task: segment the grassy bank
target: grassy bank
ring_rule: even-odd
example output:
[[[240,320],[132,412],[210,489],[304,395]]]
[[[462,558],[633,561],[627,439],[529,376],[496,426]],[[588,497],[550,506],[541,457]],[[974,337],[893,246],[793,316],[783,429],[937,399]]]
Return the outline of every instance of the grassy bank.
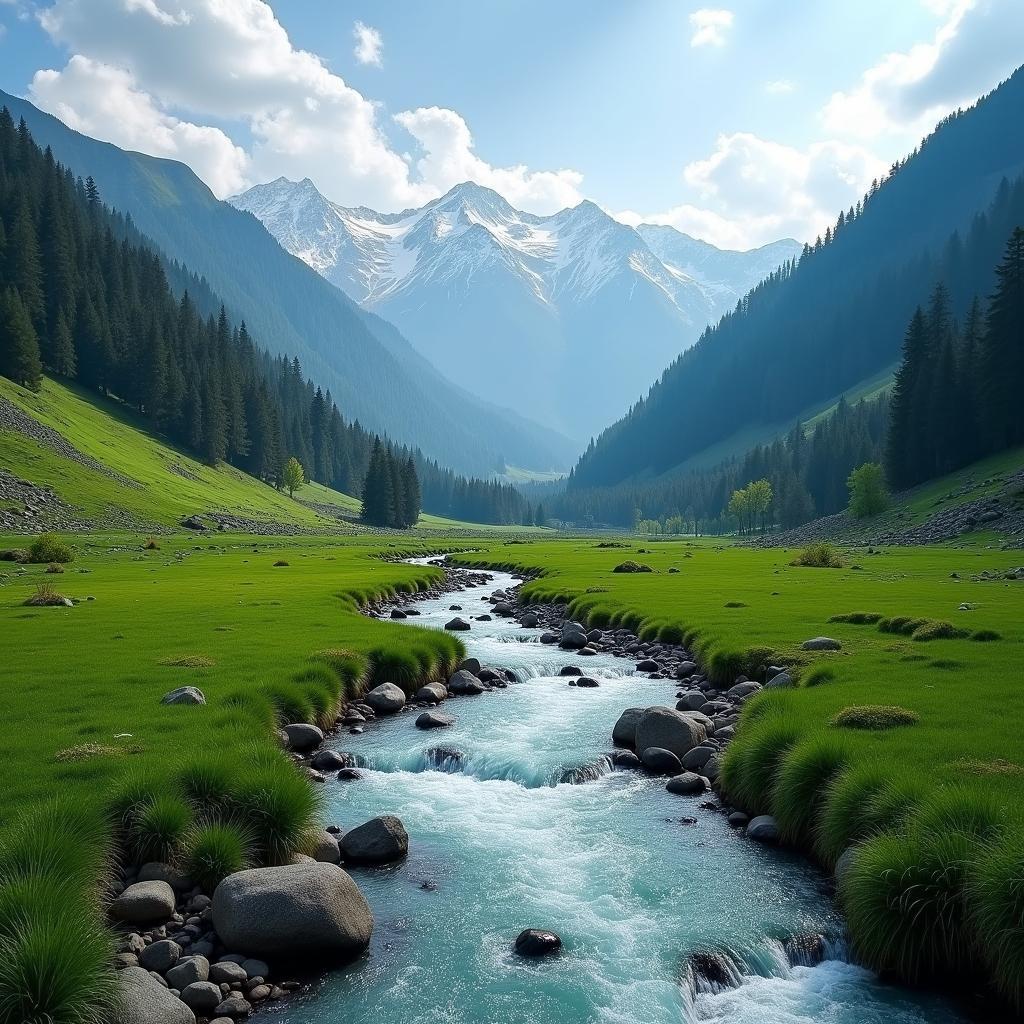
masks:
[[[359,605],[384,596],[426,588],[439,570],[387,561],[388,557],[425,550],[415,539],[402,546],[384,539],[161,538],[147,548],[142,537],[74,537],[75,558],[57,574],[40,565],[0,564],[0,634],[3,638],[4,722],[0,745],[6,780],[0,790],[0,819],[9,825],[0,838],[0,1022],[52,1024],[105,1019],[101,1005],[111,990],[109,946],[99,905],[108,853],[114,843],[136,860],[171,859],[210,883],[245,864],[278,862],[303,848],[317,819],[316,793],[277,747],[274,726],[298,719],[332,725],[340,701],[386,679],[407,687],[449,673],[463,649],[451,634],[390,625],[359,615]],[[161,705],[161,695],[186,684],[203,689],[207,706]],[[33,607],[24,604],[45,583],[74,601],[73,606]],[[25,540],[7,536],[0,548],[17,547]]]
[[[644,637],[687,642],[718,683],[729,683],[741,672],[761,678],[766,664],[791,665],[800,684],[796,690],[766,692],[749,702],[722,774],[731,799],[749,811],[775,814],[786,840],[832,868],[848,847],[840,891],[856,949],[871,966],[916,981],[987,978],[1018,1009],[1024,1002],[1024,768],[1019,735],[1021,667],[1024,663],[1024,581],[1009,581],[1002,573],[1024,561],[1020,554],[975,547],[844,551],[842,569],[791,566],[797,551],[744,549],[681,541],[602,547],[592,541],[493,546],[470,557],[473,562],[536,569],[545,574],[523,588],[527,599],[569,602],[571,615],[597,626],[627,625]],[[803,641],[825,634],[842,642],[839,652],[803,652]],[[627,558],[649,565],[653,573],[621,574],[611,570]]]

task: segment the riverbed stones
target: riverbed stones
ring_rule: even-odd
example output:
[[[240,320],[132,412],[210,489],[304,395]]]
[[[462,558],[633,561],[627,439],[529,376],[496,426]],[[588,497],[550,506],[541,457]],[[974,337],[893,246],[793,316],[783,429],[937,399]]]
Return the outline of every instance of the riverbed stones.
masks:
[[[196,1024],[195,1013],[147,971],[139,967],[130,966],[118,972],[115,979],[115,1005],[109,1019],[112,1024]]]
[[[675,667],[674,674],[675,678],[682,680],[687,679],[694,675],[697,669],[697,665],[692,661],[687,660],[682,662]]]
[[[636,731],[638,723],[647,709],[642,707],[632,707],[624,710],[620,715],[613,728],[612,735],[613,742],[619,746],[636,748]]]
[[[324,732],[318,727],[309,723],[292,723],[284,726],[283,731],[288,749],[298,753],[306,753],[318,747],[324,741]]]
[[[206,705],[206,699],[202,690],[193,686],[183,686],[164,694],[160,700],[160,704],[173,705]]]
[[[335,772],[348,764],[350,759],[343,754],[333,749],[325,749],[317,752],[312,759],[310,763],[312,768],[322,772]]]
[[[111,915],[118,920],[128,923],[146,923],[166,920],[173,914],[175,905],[174,891],[168,883],[163,881],[144,881],[128,886],[122,894],[116,898],[111,906]]]
[[[636,725],[634,748],[642,752],[649,747],[662,748],[670,751],[680,760],[687,752],[707,739],[707,731],[705,726],[688,714],[665,707],[651,707],[643,711]]]
[[[182,948],[176,941],[164,939],[152,943],[139,953],[139,962],[142,967],[148,970],[163,974],[175,966],[181,956]]]
[[[310,849],[310,854],[316,862],[335,864],[340,863],[341,855],[337,837],[325,830],[321,830],[317,835],[315,840]]]
[[[795,682],[790,674],[785,671],[780,671],[769,679],[765,684],[765,689],[779,689],[792,688],[795,686]]]
[[[479,674],[482,668],[481,662],[475,656],[462,660],[456,668],[460,671],[465,671],[470,673],[475,676]]]
[[[406,700],[405,694],[400,687],[390,682],[385,682],[372,689],[365,695],[364,699],[377,714],[385,715],[394,714],[404,707]]]
[[[587,646],[588,642],[584,633],[580,632],[563,633],[559,643],[560,647],[567,650],[579,650]]]
[[[408,833],[400,819],[393,815],[383,815],[373,818],[348,832],[341,840],[341,851],[346,862],[357,864],[381,864],[395,861],[407,856],[409,841]]]
[[[684,772],[671,778],[666,785],[666,791],[678,795],[700,795],[708,790],[708,781],[703,777],[693,772]]]
[[[176,965],[166,972],[166,980],[171,987],[182,991],[191,984],[198,982],[206,982],[209,978],[210,964],[206,957],[194,955],[185,957],[179,959]]]
[[[759,683],[752,681],[744,681],[733,686],[727,691],[726,696],[735,699],[745,699],[763,689]]]
[[[368,945],[373,927],[373,917],[367,902],[351,877],[337,865],[314,862],[244,870],[228,876],[218,885],[213,897],[212,914],[213,925],[221,941],[230,948],[261,959],[315,957],[347,962],[362,953]]]
[[[776,819],[769,815],[760,815],[750,820],[746,827],[745,834],[748,838],[764,844],[771,844],[778,841],[779,833]]]
[[[183,1003],[196,1013],[203,1016],[207,1016],[213,1012],[223,999],[223,995],[218,985],[208,981],[197,981],[190,984],[180,990],[180,998]]]
[[[636,670],[640,672],[656,672],[660,670],[660,664],[653,659],[641,659],[636,665]]]
[[[457,695],[477,695],[483,693],[485,688],[482,682],[473,674],[465,670],[457,670],[450,678],[448,682],[448,691]]]
[[[539,624],[539,618],[537,614],[533,612],[525,612],[520,619],[520,623],[523,628],[536,628]]]
[[[636,769],[642,767],[642,763],[639,757],[631,750],[618,750],[612,756],[612,762],[616,767],[624,769]]]
[[[420,714],[416,719],[415,724],[417,728],[426,730],[431,729],[449,727],[454,725],[455,721],[454,717],[440,712],[427,711]]]
[[[215,1007],[213,1012],[219,1016],[225,1016],[234,1018],[241,1017],[247,1017],[252,1011],[252,1006],[241,993],[233,992],[228,995]]]
[[[685,691],[677,701],[676,706],[677,710],[686,712],[691,711],[698,711],[707,701],[706,696],[700,691]]]
[[[596,679],[586,676],[580,676],[576,681],[576,686],[583,688],[595,688],[599,687],[599,683]]]
[[[444,629],[451,631],[467,631],[471,629],[471,624],[459,615],[445,623]]]
[[[582,670],[579,666],[573,665],[566,665],[561,668],[558,674],[561,677],[576,676],[582,675]]]
[[[415,695],[415,701],[419,703],[440,703],[446,699],[448,695],[447,689],[441,682],[431,682],[419,688]]]
[[[560,937],[552,931],[531,928],[523,930],[516,938],[514,948],[517,954],[524,957],[535,958],[553,955],[561,949],[562,941]]]
[[[641,750],[640,758],[647,769],[658,774],[675,774],[681,771],[681,763],[678,756],[670,750],[656,746],[649,746]]]
[[[686,753],[681,760],[683,768],[689,771],[699,771],[704,768],[707,763],[717,752],[717,748],[705,745],[699,745]]]
[[[819,636],[805,641],[802,645],[802,650],[813,651],[837,651],[842,648],[842,644],[837,640],[833,638],[823,636]]]
[[[701,768],[701,773],[713,783],[717,780],[721,769],[721,754],[715,753],[709,758]]]

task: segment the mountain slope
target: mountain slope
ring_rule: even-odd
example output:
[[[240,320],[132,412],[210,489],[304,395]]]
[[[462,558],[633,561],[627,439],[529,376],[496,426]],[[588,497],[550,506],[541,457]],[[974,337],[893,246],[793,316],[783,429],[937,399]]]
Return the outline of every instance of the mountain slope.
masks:
[[[623,419],[608,429],[581,459],[573,475],[574,486],[601,486],[640,476],[662,473],[758,424],[777,424],[880,373],[898,359],[905,328],[917,304],[924,303],[937,280],[948,283],[955,313],[962,316],[974,295],[988,295],[1007,236],[1024,218],[1024,139],[1016,127],[1024,116],[1024,70],[966,112],[948,119],[848,216],[844,214],[828,243],[807,252],[792,273],[779,273],[751,293],[736,312],[705,333],[700,342],[673,363],[644,399]]]
[[[643,232],[618,223],[589,201],[546,218],[517,211],[493,190],[466,182],[421,209],[392,214],[342,207],[323,196],[308,178],[296,183],[280,177],[231,200],[261,219],[279,242],[359,303],[389,319],[453,380],[471,389],[489,387],[498,379],[527,414],[574,437],[586,437],[621,412],[657,370],[694,340],[702,327],[729,309],[750,286],[800,249],[789,240],[751,253],[725,253],[670,229],[650,229],[658,244],[671,249],[676,261],[670,265],[653,252]]]
[[[256,219],[217,200],[185,164],[124,151],[79,134],[22,100],[0,92],[0,104],[9,107],[15,119],[24,118],[38,144],[51,147],[56,158],[81,176],[93,175],[106,202],[131,215],[137,226],[171,258],[185,263],[223,297],[235,319],[245,321],[261,343],[273,351],[297,355],[306,372],[330,389],[347,418],[421,448],[429,455],[465,472],[490,474],[504,461],[541,470],[567,464],[573,445],[512,412],[454,387],[392,327],[362,310],[283,250]]]

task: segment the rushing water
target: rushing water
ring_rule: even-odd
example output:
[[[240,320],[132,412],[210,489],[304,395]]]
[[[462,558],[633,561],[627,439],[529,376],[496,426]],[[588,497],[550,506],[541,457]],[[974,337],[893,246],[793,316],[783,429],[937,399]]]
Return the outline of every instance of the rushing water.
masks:
[[[555,673],[574,656],[537,643],[540,632],[498,619],[461,634],[469,652],[486,664],[514,669],[522,681],[503,690],[454,699],[443,709],[457,718],[455,727],[421,732],[409,713],[372,725],[363,736],[340,735],[332,745],[354,754],[365,767],[363,780],[328,784],[328,818],[347,828],[383,812],[400,816],[411,835],[409,859],[396,867],[352,871],[374,910],[375,931],[368,957],[326,978],[310,996],[284,1007],[280,1018],[292,1024],[549,1024],[695,1024],[957,1024],[959,1018],[936,999],[882,986],[867,972],[836,958],[815,966],[795,966],[783,943],[792,936],[824,934],[828,955],[837,956],[839,929],[820,875],[800,859],[744,840],[720,815],[698,809],[700,799],[672,796],[660,780],[610,768],[610,729],[624,707],[671,701],[674,686],[632,674],[632,664],[606,654],[586,659],[585,670],[601,682],[597,690],[571,687]],[[499,572],[488,585],[417,605],[422,614],[410,624],[442,627],[453,601],[468,615],[484,610],[482,597],[515,581]],[[510,952],[516,935],[525,926],[556,930],[565,944],[559,958],[525,962]],[[696,950],[728,951],[731,983],[691,985],[686,957]]]

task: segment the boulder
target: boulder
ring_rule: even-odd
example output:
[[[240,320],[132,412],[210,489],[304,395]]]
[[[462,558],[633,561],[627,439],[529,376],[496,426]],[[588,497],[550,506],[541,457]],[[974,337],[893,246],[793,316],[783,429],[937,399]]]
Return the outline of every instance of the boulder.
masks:
[[[316,862],[335,864],[340,863],[341,857],[338,838],[325,830],[320,830],[310,850],[310,854]]]
[[[373,917],[365,898],[349,875],[338,866],[321,863],[302,863],[245,870],[228,876],[218,885],[213,897],[212,916],[214,927],[221,941],[230,948],[260,958],[312,956],[348,961],[362,953],[368,945],[373,927]]]
[[[215,1007],[213,1012],[219,1017],[247,1017],[252,1011],[251,1005],[240,992],[231,992]]]
[[[729,825],[734,828],[745,828],[749,822],[749,816],[743,811],[736,810],[730,813],[727,820]]]
[[[750,820],[746,827],[745,834],[749,839],[768,844],[777,842],[779,837],[778,827],[775,818],[769,815],[760,815]]]
[[[180,999],[191,1010],[203,1016],[209,1016],[223,999],[219,985],[207,981],[196,981],[180,989]]]
[[[392,609],[390,613],[390,619],[404,619],[408,617],[405,612],[399,609]]]
[[[206,982],[209,978],[210,964],[206,957],[195,955],[181,958],[174,967],[166,972],[166,979],[171,987],[182,991],[191,984],[198,982]]]
[[[111,904],[111,915],[118,920],[129,923],[142,923],[164,921],[174,913],[175,899],[174,891],[168,883],[163,881],[137,882],[129,887]]]
[[[404,707],[407,698],[401,688],[391,682],[385,682],[372,689],[365,695],[364,700],[379,714],[385,715],[395,713]]]
[[[527,612],[522,615],[520,622],[523,628],[536,628],[539,624],[539,618],[537,614],[533,612]]]
[[[439,703],[446,699],[448,695],[447,689],[441,682],[431,682],[419,688],[415,695],[415,701],[419,703]]]
[[[471,657],[463,660],[458,666],[458,670],[468,672],[474,675],[478,675],[480,673],[482,666],[481,662],[476,657]]]
[[[578,676],[582,675],[582,669],[575,665],[567,665],[560,668],[558,675],[561,677],[574,676]]]
[[[451,631],[467,631],[471,629],[471,624],[460,616],[457,616],[445,624],[444,629]]]
[[[399,818],[393,815],[382,815],[368,821],[347,833],[341,841],[341,851],[346,862],[361,864],[378,864],[391,862],[405,857],[408,852],[409,839],[405,827]]]
[[[692,749],[685,754],[681,760],[683,768],[689,771],[700,771],[717,751],[715,747],[700,745]]]
[[[756,693],[762,689],[761,685],[756,682],[750,681],[746,681],[732,686],[727,692],[727,697],[738,699],[744,699]]]
[[[346,766],[350,763],[350,759],[343,754],[333,749],[324,749],[317,752],[313,757],[310,763],[313,768],[319,771],[330,772],[335,772],[341,768]]]
[[[802,649],[809,651],[836,651],[840,650],[842,646],[839,641],[829,637],[820,636],[806,641],[802,644]]]
[[[704,793],[708,788],[707,779],[693,772],[685,772],[671,778],[666,785],[666,790],[671,793],[679,795],[698,795]]]
[[[475,675],[465,670],[459,670],[452,675],[448,682],[448,692],[459,695],[474,695],[483,693],[485,687]]]
[[[667,749],[655,746],[649,746],[641,749],[640,758],[646,768],[653,772],[660,774],[675,774],[681,771],[681,763],[677,755]]]
[[[499,616],[506,617],[513,615],[514,610],[511,604],[506,601],[499,601],[493,605],[493,612]]]
[[[555,633],[550,632],[546,632],[541,635],[540,639],[540,643],[549,645],[557,643],[559,638]]]
[[[578,650],[586,647],[588,642],[586,636],[581,632],[571,632],[566,634],[563,634],[559,642],[559,646],[564,649],[571,650]]]
[[[259,977],[266,979],[270,973],[270,966],[264,961],[251,958],[247,958],[242,961],[241,965],[245,971],[248,978],[251,979]]]
[[[209,976],[210,980],[216,984],[225,984],[230,985],[243,983],[247,980],[248,976],[241,963],[225,959],[211,965]]]
[[[284,726],[283,732],[286,738],[286,743],[289,750],[300,753],[308,752],[316,748],[323,742],[324,734],[317,726],[307,723],[292,723]]]
[[[701,769],[701,773],[713,783],[716,781],[720,773],[721,765],[721,759],[719,754],[715,753],[704,764]]]
[[[676,668],[674,674],[676,678],[681,680],[690,678],[697,671],[697,665],[692,661],[682,661]]]
[[[621,714],[613,727],[612,736],[613,741],[616,745],[636,748],[636,733],[637,725],[647,709],[642,707],[626,708]]]
[[[192,686],[183,686],[164,694],[160,700],[160,704],[173,705],[206,705],[205,695],[199,688]]]
[[[707,737],[707,731],[705,726],[688,714],[673,709],[662,707],[653,707],[645,710],[637,722],[635,734],[635,749],[642,751],[649,747],[658,747],[671,751],[677,758],[681,758],[690,750],[704,741]]]
[[[583,688],[596,688],[600,685],[597,680],[587,676],[580,676],[576,681],[576,686]]]
[[[636,664],[636,670],[640,672],[655,672],[660,670],[660,666],[658,662],[653,659],[643,659]]]
[[[639,757],[633,752],[629,750],[618,750],[612,756],[612,762],[616,767],[626,769],[634,769],[642,767],[642,763]]]
[[[682,711],[698,711],[707,701],[706,697],[701,691],[687,691],[677,700],[676,709]]]
[[[163,939],[154,942],[143,949],[139,955],[139,965],[148,970],[163,974],[175,966],[180,958],[183,949],[178,943],[168,939]]]
[[[116,974],[114,981],[115,1005],[109,1018],[110,1024],[195,1024],[196,1018],[192,1010],[152,976],[149,972],[139,967],[127,967]]]
[[[537,929],[525,929],[516,937],[514,949],[518,955],[532,958],[550,955],[558,952],[563,944],[560,938],[556,933],[550,931]]]
[[[415,722],[416,727],[422,729],[430,729],[448,727],[454,725],[455,721],[454,717],[439,712],[427,711],[420,714],[417,718]]]

